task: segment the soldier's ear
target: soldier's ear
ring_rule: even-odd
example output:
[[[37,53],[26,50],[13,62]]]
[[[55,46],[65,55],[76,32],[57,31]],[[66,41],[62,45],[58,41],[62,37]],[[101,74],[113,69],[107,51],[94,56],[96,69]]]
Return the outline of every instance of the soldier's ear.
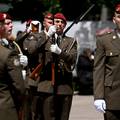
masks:
[[[116,21],[115,23],[115,18],[114,16],[112,20],[115,25]]]
[[[43,21],[43,25],[45,28],[45,21]]]

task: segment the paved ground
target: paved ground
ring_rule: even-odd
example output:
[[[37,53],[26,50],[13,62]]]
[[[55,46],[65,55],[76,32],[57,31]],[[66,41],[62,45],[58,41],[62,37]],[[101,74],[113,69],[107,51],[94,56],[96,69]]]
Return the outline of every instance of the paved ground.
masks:
[[[88,95],[82,96],[84,95],[74,95],[73,100],[71,111],[70,115],[70,119],[68,120],[103,120],[103,116],[102,113],[96,111],[96,110],[93,105],[93,97],[91,94],[90,96]]]

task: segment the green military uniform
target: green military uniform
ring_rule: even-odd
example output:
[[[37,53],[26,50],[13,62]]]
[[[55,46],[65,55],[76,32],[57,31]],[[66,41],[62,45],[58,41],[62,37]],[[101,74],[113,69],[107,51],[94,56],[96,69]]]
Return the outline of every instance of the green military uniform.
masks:
[[[120,85],[119,87],[120,81],[120,38],[116,30],[112,31],[114,32],[111,32],[104,34],[100,36],[97,36],[97,44],[96,42],[97,48],[95,54],[94,69],[94,73],[93,71],[94,77],[94,96],[95,100],[98,99],[104,99],[106,103],[106,110],[111,110],[120,111],[120,91]],[[118,113],[119,119],[120,117]]]
[[[17,109],[18,111],[20,106],[22,102],[23,101],[19,101],[18,97],[18,95],[20,99],[20,96],[25,92],[25,88],[24,84],[21,70],[22,70],[20,66],[19,61],[18,55],[15,51],[9,50],[10,49],[3,47],[4,46],[0,45],[0,119],[3,120],[18,120],[18,116]]]
[[[26,115],[25,119],[27,120],[31,120],[32,118],[32,120],[36,119],[37,115],[36,107],[38,95],[37,94],[37,88],[39,80],[39,76],[36,80],[31,78],[30,77],[31,74],[39,63],[41,63],[41,61],[42,55],[41,57],[42,46],[44,43],[44,38],[41,38],[41,34],[37,33],[29,33],[24,40],[22,40],[23,43],[21,44],[20,42],[22,50],[25,55],[27,55],[28,59],[28,65],[26,69],[27,71],[27,83],[26,81],[28,92],[27,90],[26,99],[26,105],[25,109],[26,109],[25,111]]]
[[[46,119],[49,120],[54,119],[56,116],[56,120],[58,118],[66,120],[68,119],[72,101],[73,90],[72,81],[72,75],[71,66],[75,64],[77,53],[77,46],[76,41],[73,40],[73,38],[67,37],[66,36],[62,38],[61,42],[59,47],[62,49],[62,53],[58,56],[50,52],[50,45],[52,44],[52,40],[47,37],[44,31],[40,32],[42,33],[37,34],[38,36],[36,40],[34,39],[30,36],[31,39],[27,40],[27,38],[24,42],[24,49],[29,53],[30,57],[28,57],[31,62],[28,63],[31,63],[36,61],[37,64],[33,64],[27,65],[29,66],[33,66],[31,70],[31,73],[35,68],[36,65],[40,63],[44,64],[42,70],[39,75],[40,76],[38,81],[37,90],[37,94],[39,95],[39,99],[37,101],[37,108],[35,108],[39,113],[37,117],[38,117],[38,119],[46,120]],[[55,76],[52,75],[52,67],[53,63],[55,68],[54,67]],[[51,102],[55,102],[55,104],[56,108],[53,109],[53,103]],[[55,77],[55,81],[52,81],[52,77]],[[52,118],[51,114],[55,114],[54,115]],[[63,111],[65,110],[66,112]],[[30,58],[31,56],[31,60]]]
[[[54,54],[50,52],[50,48],[51,44],[53,44],[52,39],[49,39],[45,46],[44,51],[45,51],[43,55],[44,61],[44,66],[38,86],[39,98],[39,104],[38,104],[40,109],[38,110],[42,113],[39,114],[43,114],[42,119],[43,120],[51,120],[55,119],[60,120],[68,120],[71,106],[72,100],[73,91],[72,74],[71,69],[70,67],[75,64],[77,53],[77,47],[76,40],[73,44],[74,39],[66,36],[62,38],[62,39],[59,46],[62,51],[62,52],[60,55]],[[55,65],[54,68],[52,68],[52,65]],[[55,74],[52,73],[53,69]],[[66,51],[69,49],[70,47],[70,51]],[[54,80],[51,79],[54,78]],[[72,48],[71,46],[72,44]]]

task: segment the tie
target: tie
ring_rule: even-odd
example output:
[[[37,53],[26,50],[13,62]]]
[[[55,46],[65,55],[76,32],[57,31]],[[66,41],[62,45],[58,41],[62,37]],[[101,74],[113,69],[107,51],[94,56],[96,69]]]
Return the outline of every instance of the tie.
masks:
[[[56,42],[59,47],[60,44],[60,36],[58,36]]]

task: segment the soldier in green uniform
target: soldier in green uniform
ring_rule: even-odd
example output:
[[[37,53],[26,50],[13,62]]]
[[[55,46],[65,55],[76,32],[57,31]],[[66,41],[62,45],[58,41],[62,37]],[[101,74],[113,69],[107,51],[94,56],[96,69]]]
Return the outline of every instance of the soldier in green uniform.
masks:
[[[40,80],[38,85],[38,89],[40,101],[42,103],[38,104],[41,112],[42,109],[42,113],[43,117],[42,120],[68,120],[71,107],[73,92],[72,76],[72,72],[71,67],[74,66],[75,62],[76,62],[77,50],[77,45],[76,41],[72,38],[67,36],[63,36],[63,31],[67,23],[66,24],[66,19],[64,15],[61,13],[56,13],[54,16],[54,25],[50,26],[47,32],[46,33],[48,37],[49,37],[47,42],[44,47],[43,60],[44,65],[42,73],[40,77]]]
[[[21,111],[19,111],[23,101],[22,100],[23,98],[21,97],[24,95],[25,89],[24,80],[23,80],[21,64],[19,58],[18,53],[12,49],[10,49],[3,45],[8,45],[7,40],[9,36],[10,36],[12,31],[12,27],[13,27],[11,18],[8,14],[4,13],[0,13],[0,43],[1,41],[0,48],[0,119],[3,120],[20,120],[19,118],[21,117],[19,113]],[[18,99],[18,98],[22,98],[22,99]]]
[[[35,79],[31,77],[30,77],[32,73],[35,69],[38,64],[40,63],[41,57],[39,53],[40,51],[39,46],[42,44],[40,32],[40,22],[37,20],[31,20],[29,24],[29,26],[27,26],[27,30],[23,33],[21,37],[19,35],[19,39],[17,41],[19,45],[20,43],[23,52],[28,58],[28,65],[26,69],[27,73],[27,82],[26,80],[27,88],[26,99],[26,103],[24,107],[25,113],[26,115],[24,119],[27,120],[36,120],[38,116],[37,111],[37,97],[38,99],[37,91],[37,87],[39,79],[39,77],[36,79]],[[39,43],[40,40],[40,45]],[[37,73],[36,74],[37,76]]]
[[[38,71],[34,74],[38,76],[36,77],[32,78],[32,73],[34,73],[33,71],[36,69],[39,64],[44,64],[42,63],[43,61],[43,53],[45,52],[44,50],[44,46],[46,43],[48,39],[48,36],[46,34],[49,28],[49,26],[53,25],[53,15],[50,13],[46,13],[44,17],[43,24],[44,28],[45,29],[40,32],[41,31],[36,31],[35,33],[35,31],[31,33],[29,33],[28,37],[24,40],[23,44],[23,48],[28,57],[29,61],[28,66],[28,72],[29,70],[28,77],[29,77],[28,81],[28,85],[29,85],[31,90],[30,90],[32,93],[34,97],[30,100],[32,100],[32,118],[36,120],[37,119],[42,119],[41,108],[40,110],[42,103],[41,105],[41,101],[40,98],[38,103],[38,99],[38,95],[39,97],[37,89],[39,81],[40,81],[40,80],[41,75],[40,77],[41,72],[39,71],[40,67],[38,70]],[[30,101],[29,99],[28,102]],[[39,111],[39,115],[38,113]]]
[[[97,36],[95,57],[94,62],[94,69],[93,73],[94,83],[94,105],[98,111],[104,113],[104,120],[120,120],[120,80],[120,4],[118,4],[115,8],[114,16],[113,17],[113,21],[116,26],[116,28],[112,31],[105,33],[102,35]]]

